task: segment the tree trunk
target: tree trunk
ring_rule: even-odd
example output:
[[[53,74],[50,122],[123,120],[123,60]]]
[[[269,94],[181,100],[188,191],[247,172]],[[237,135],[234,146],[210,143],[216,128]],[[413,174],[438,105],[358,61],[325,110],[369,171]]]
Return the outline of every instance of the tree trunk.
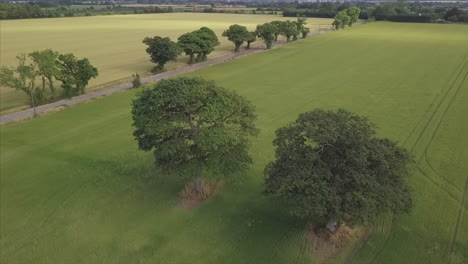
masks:
[[[193,64],[194,62],[194,55],[192,52],[190,55],[189,64]]]
[[[158,64],[158,71],[160,72],[164,72],[165,70],[164,65],[166,64],[161,62],[159,63]]]
[[[247,42],[247,44],[246,49],[250,49],[250,46],[251,42]]]
[[[240,43],[236,43],[235,46],[234,52],[239,52],[240,47],[242,44],[243,43],[238,44]]]
[[[331,220],[329,220],[326,225],[326,229],[330,232],[332,233],[336,233],[339,229],[341,224],[339,221]]]
[[[51,91],[52,97],[55,98],[55,88],[53,82],[53,80],[51,76],[48,77],[49,87]]]
[[[200,177],[201,178],[197,178],[194,183],[194,190],[197,194],[199,197],[203,197],[204,193],[204,189],[203,189],[205,181],[205,179]]]
[[[32,91],[31,96],[31,102],[33,109],[33,117],[36,118],[37,116],[36,108],[34,98],[34,94]]]

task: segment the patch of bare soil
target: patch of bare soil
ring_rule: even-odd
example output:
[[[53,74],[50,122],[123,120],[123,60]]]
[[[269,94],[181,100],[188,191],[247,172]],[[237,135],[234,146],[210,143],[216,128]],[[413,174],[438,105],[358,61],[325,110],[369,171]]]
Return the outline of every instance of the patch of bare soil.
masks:
[[[220,187],[221,184],[219,180],[203,180],[202,182],[198,179],[190,183],[185,186],[180,195],[181,206],[186,209],[190,210],[195,208],[199,206],[203,201],[207,200],[210,196],[214,194],[216,190]]]
[[[309,250],[313,253],[317,263],[324,263],[331,259],[335,257],[348,245],[351,240],[361,239],[364,235],[364,229],[359,227],[352,228],[343,224],[335,233],[332,233],[326,229],[315,230],[310,227],[306,234],[306,238],[309,246]]]

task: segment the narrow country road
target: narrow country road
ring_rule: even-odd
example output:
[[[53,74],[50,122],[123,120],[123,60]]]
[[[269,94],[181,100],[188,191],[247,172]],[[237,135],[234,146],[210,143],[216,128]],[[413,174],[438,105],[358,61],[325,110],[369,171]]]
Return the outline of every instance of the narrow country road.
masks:
[[[265,49],[258,47],[248,49],[243,51],[223,56],[207,61],[182,67],[173,71],[157,74],[149,77],[142,80],[142,83],[147,83],[174,76],[182,73],[186,73],[192,71],[215,64],[246,55],[256,53]],[[133,88],[131,83],[105,90],[77,96],[70,99],[65,99],[48,104],[36,107],[37,114],[50,110],[65,106],[68,106],[80,103],[96,97],[107,95],[126,89]],[[0,117],[0,124],[31,116],[35,113],[32,108],[29,109],[6,115]],[[320,31],[312,32],[307,36],[311,36],[328,32],[331,30],[324,30]],[[285,41],[279,41],[274,44],[274,46],[279,46],[285,44]]]

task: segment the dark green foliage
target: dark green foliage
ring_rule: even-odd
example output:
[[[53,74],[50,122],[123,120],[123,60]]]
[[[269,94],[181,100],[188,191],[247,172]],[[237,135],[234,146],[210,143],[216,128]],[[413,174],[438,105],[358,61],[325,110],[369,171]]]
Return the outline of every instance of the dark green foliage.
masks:
[[[245,170],[252,161],[248,153],[250,143],[249,136],[256,135],[257,131],[254,122],[256,118],[254,106],[242,96],[218,86],[214,82],[205,80],[201,78],[183,78],[165,79],[157,83],[153,89],[143,90],[133,102],[132,107],[133,124],[135,128],[134,135],[141,150],[148,151],[153,151],[155,159],[157,165],[170,171],[175,171],[193,178],[211,175],[218,177],[233,174]]]
[[[157,36],[151,38],[147,36],[142,42],[147,45],[146,51],[150,56],[152,62],[158,64],[152,72],[160,72],[165,70],[164,66],[168,62],[176,59],[178,55],[180,55],[182,51],[180,47],[176,43],[172,41],[167,37],[164,38]]]
[[[349,224],[359,224],[371,222],[377,215],[387,212],[399,213],[411,211],[413,205],[412,200],[412,193],[407,183],[412,158],[408,152],[390,140],[376,137],[375,126],[365,118],[344,110],[332,111],[315,110],[311,112],[301,114],[295,122],[277,130],[274,144],[276,148],[276,160],[267,165],[265,170],[266,178],[265,187],[267,193],[277,193],[291,204],[290,212],[297,216],[314,220],[318,223],[325,223],[330,221],[345,222]]]
[[[289,42],[294,35],[296,40],[299,33],[298,26],[297,28],[296,22],[294,22],[287,20],[289,21],[283,21],[280,25],[279,30],[280,34],[284,35],[286,38],[287,42]]]
[[[309,33],[310,33],[310,29],[308,27],[304,27],[301,31],[302,37],[305,38],[306,38]]]
[[[58,65],[59,71],[55,78],[62,82],[62,87],[64,90],[64,94],[66,97],[70,97],[82,94],[85,92],[85,89],[88,84],[89,80],[98,76],[98,70],[91,64],[87,58],[79,59],[74,55],[70,53],[71,54],[60,54],[58,57]]]
[[[256,32],[248,32],[248,34],[246,40],[247,44],[246,48],[249,49],[250,49],[250,45],[251,43],[256,41],[257,37],[257,36]]]
[[[356,23],[358,21],[360,14],[361,10],[359,8],[355,7],[351,7],[345,10],[350,18],[350,22],[349,20],[348,26],[352,26],[352,24]]]
[[[37,69],[36,65],[32,63],[28,63],[26,54],[19,54],[17,57],[18,62],[18,66],[14,67],[8,67],[2,66],[0,69],[0,85],[22,91],[29,97],[30,103],[34,110],[34,116],[36,116],[36,112],[35,108],[38,103],[34,100],[37,98],[43,98],[43,96],[38,96],[38,91],[39,87],[35,83],[37,76]],[[43,91],[39,91],[40,94]]]
[[[185,53],[190,58],[188,63],[190,64],[194,63],[194,55],[201,52],[202,41],[199,37],[199,36],[190,32],[191,33],[186,33],[182,35],[178,38],[178,45]]]
[[[386,17],[393,16],[397,15],[397,13],[394,6],[392,4],[388,3],[382,3],[384,4],[380,4],[374,9],[373,16],[378,20],[382,20],[386,18]]]
[[[198,53],[197,57],[197,61],[205,61],[207,60],[207,56],[213,51],[216,46],[220,45],[220,44],[219,40],[214,31],[209,28],[205,27],[203,27],[198,30],[193,32],[193,34],[197,35],[201,41],[200,49],[200,53]]]
[[[351,18],[348,14],[346,10],[342,10],[344,11],[340,11],[336,16],[335,19],[332,24],[337,30],[339,29],[343,29],[347,26],[348,26],[351,20]]]
[[[198,30],[188,33],[181,35],[178,39],[178,44],[181,49],[190,57],[189,64],[195,63],[195,55],[197,55],[196,60],[197,62],[206,60],[208,55],[214,50],[214,48],[220,44],[218,39],[215,33],[210,29],[206,27],[203,27]]]
[[[271,21],[273,22],[269,22],[277,27],[277,29],[274,34],[275,36],[274,41],[277,41],[278,40],[278,36],[281,34],[281,29],[283,22],[284,21]]]
[[[132,82],[132,86],[133,88],[137,88],[141,87],[142,84],[140,76],[138,73],[136,73],[132,75],[133,79]]]
[[[237,24],[235,24],[230,26],[227,30],[223,32],[222,36],[228,38],[228,40],[234,43],[235,47],[234,52],[238,52],[241,45],[247,40],[249,36],[249,32],[245,26],[241,26]]]
[[[298,18],[296,22],[295,23],[297,28],[298,34],[296,35],[294,35],[294,40],[297,39],[297,35],[300,34],[301,34],[304,39],[310,31],[310,29],[305,26],[307,24],[306,20],[308,19],[304,18]]]
[[[42,95],[38,98],[38,102],[43,100],[45,103],[46,95],[45,89],[48,87],[53,97],[55,96],[54,78],[59,72],[57,65],[57,61],[59,53],[50,49],[41,51],[35,51],[28,54],[31,59],[36,66],[37,70],[37,77],[41,79],[42,89]]]
[[[265,23],[261,25],[258,25],[256,30],[257,36],[263,39],[266,45],[266,48],[269,49],[272,47],[273,42],[276,38],[277,34],[279,34],[279,29],[275,24],[271,23]]]

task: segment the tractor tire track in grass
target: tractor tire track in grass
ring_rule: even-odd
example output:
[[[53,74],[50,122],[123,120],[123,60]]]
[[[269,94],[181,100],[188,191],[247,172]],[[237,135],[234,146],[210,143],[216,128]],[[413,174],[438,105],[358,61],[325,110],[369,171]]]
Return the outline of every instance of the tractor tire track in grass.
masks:
[[[464,191],[462,196],[461,203],[458,213],[457,218],[456,225],[455,223],[455,228],[452,239],[450,244],[450,248],[448,254],[448,259],[447,263],[450,264],[452,259],[452,254],[454,251],[458,233],[459,225],[460,224],[463,213],[463,210],[466,208],[462,205],[464,202],[468,187],[468,176],[465,181]]]
[[[142,80],[142,84],[153,82],[180,74],[186,73],[219,63],[247,55],[257,53],[264,50],[263,48],[256,47],[239,52],[230,54],[207,61],[187,66],[182,67],[173,71],[157,74]],[[74,105],[98,97],[113,94],[113,93],[132,88],[132,84],[131,83],[102,91],[82,95],[69,99],[65,99],[48,104],[36,107],[37,114],[38,114],[55,109],[66,106]],[[10,122],[16,120],[33,116],[34,112],[32,108],[26,110],[6,115],[0,117],[0,124]],[[319,30],[321,31],[311,32],[308,36],[323,34],[332,31],[330,30]],[[284,45],[287,41],[277,41],[273,46],[275,47]]]
[[[463,193],[460,202],[455,228],[451,242],[449,251],[448,256],[448,263],[450,264],[452,259],[451,256],[455,248],[455,244],[457,239],[458,231],[460,222],[463,215],[463,212],[466,208],[464,204],[465,199],[468,187],[468,177],[466,177],[465,182]],[[459,91],[463,84],[466,80],[468,76],[468,71],[467,71],[463,80],[460,84],[459,89]],[[440,122],[439,125],[437,128],[440,126]],[[429,163],[427,160],[427,157],[426,160]],[[427,153],[427,148],[426,151]]]
[[[451,106],[456,95],[457,95],[468,75],[468,72],[463,72],[468,62],[466,59],[467,55],[465,55],[464,60],[461,64],[457,66],[455,72],[458,72],[455,79],[451,83],[434,110],[431,114],[428,120],[422,129],[413,145],[410,150],[411,153],[413,153],[423,137],[429,126],[433,121],[434,118],[444,102],[445,102],[447,97],[456,85],[461,75],[463,78],[460,84],[456,89],[455,93],[450,98],[447,106],[438,122],[436,126],[436,130],[444,118],[446,113]],[[378,251],[376,255],[372,258],[371,263],[378,263],[377,261],[393,236],[393,234],[395,223],[395,216],[392,216],[392,222],[390,227],[389,234],[382,246]],[[448,190],[444,187],[438,183],[427,174],[418,166],[418,170],[432,183],[438,187],[446,193],[452,198],[461,203],[460,208],[459,219],[463,211],[463,197],[461,201],[460,201]],[[430,141],[425,146],[430,145],[435,135],[431,135]],[[449,182],[444,178],[441,179],[453,186],[452,182]],[[466,185],[465,187],[465,191],[462,196],[464,197],[466,190]],[[454,74],[448,81],[452,80]],[[456,230],[454,237],[456,240]],[[459,218],[457,221],[457,225],[458,227]],[[461,74],[465,73],[465,76]],[[437,99],[440,95],[436,97]]]

